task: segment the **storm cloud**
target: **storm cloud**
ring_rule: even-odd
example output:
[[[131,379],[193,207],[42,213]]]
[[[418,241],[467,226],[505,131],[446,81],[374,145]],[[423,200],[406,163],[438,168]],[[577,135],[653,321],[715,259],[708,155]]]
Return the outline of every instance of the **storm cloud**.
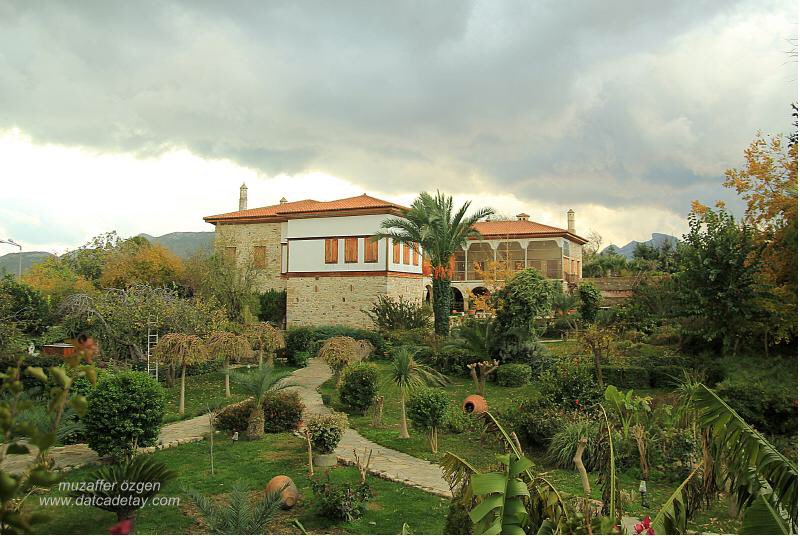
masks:
[[[77,146],[99,152],[125,152],[148,157],[182,147],[205,158],[225,158],[269,175],[324,171],[369,189],[404,192],[435,188],[456,192],[493,191],[542,202],[594,204],[610,208],[659,208],[685,214],[691,199],[731,198],[720,186],[723,169],[740,164],[742,151],[757,131],[784,132],[790,128],[789,105],[794,99],[796,65],[787,54],[797,27],[793,1],[592,2],[458,1],[180,2],[0,2],[0,128],[18,128],[38,142]]]

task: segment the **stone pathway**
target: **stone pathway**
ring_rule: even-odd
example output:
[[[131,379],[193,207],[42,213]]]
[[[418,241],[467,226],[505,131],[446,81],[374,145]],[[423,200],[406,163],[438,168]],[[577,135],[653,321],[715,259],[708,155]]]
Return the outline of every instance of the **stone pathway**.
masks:
[[[164,425],[161,429],[158,446],[139,449],[143,452],[152,452],[158,449],[169,448],[184,443],[200,440],[209,430],[209,415],[203,415],[197,417]],[[54,461],[54,468],[62,470],[69,470],[98,462],[102,459],[84,443],[51,448],[50,455]],[[0,466],[4,470],[16,475],[27,469],[38,451],[35,446],[29,445],[33,453],[25,455],[8,455]]]
[[[377,444],[365,438],[352,429],[348,428],[335,452],[340,462],[347,464],[355,464],[354,449],[363,457],[364,448],[373,450],[369,471],[373,475],[408,485],[447,498],[452,496],[447,482],[442,478],[440,466]],[[330,368],[319,358],[310,359],[308,367],[296,370],[288,379],[298,386],[293,388],[298,391],[306,407],[306,413],[328,413],[332,410],[323,404],[318,387],[332,376]]]

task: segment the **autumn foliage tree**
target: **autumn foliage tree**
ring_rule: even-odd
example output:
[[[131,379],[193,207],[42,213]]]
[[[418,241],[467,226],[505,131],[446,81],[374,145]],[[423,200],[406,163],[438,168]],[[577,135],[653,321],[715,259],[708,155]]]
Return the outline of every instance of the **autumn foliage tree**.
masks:
[[[138,284],[148,284],[154,286],[171,286],[177,284],[183,279],[185,269],[181,259],[164,247],[158,244],[154,245],[143,239],[139,240],[129,239],[110,255],[106,262],[99,280],[100,285],[104,287],[125,288]]]
[[[51,257],[33,266],[22,278],[23,282],[38,291],[48,299],[50,303],[54,305],[59,303],[67,296],[77,293],[89,293],[93,291],[94,287],[91,282],[77,273],[63,258]]]

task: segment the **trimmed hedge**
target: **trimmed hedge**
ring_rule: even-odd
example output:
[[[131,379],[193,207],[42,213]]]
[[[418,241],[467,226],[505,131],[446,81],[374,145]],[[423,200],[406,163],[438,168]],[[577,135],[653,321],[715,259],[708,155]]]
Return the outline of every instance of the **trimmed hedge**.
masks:
[[[265,432],[272,433],[289,432],[297,429],[302,419],[302,415],[305,407],[296,391],[280,391],[268,394],[264,401],[265,419]],[[215,427],[230,432],[243,432],[247,429],[248,421],[253,405],[253,399],[252,398],[226,406],[215,417]]]
[[[676,365],[655,366],[649,370],[650,380],[650,386],[654,388],[668,388],[673,387],[682,381],[684,377],[684,368]]]
[[[796,434],[798,424],[797,401],[797,394],[794,388],[784,387],[759,381],[739,380],[728,379],[720,383],[715,389],[716,393],[726,402],[749,424],[753,426],[762,433],[787,435]]]
[[[295,365],[302,365],[302,356],[297,355],[307,351],[310,355],[316,355],[319,349],[326,340],[337,336],[347,336],[357,340],[367,340],[375,347],[374,355],[383,355],[386,342],[381,334],[373,331],[345,326],[335,325],[330,326],[298,327],[287,330],[285,338],[286,342],[285,355],[289,363]]]
[[[511,387],[519,387],[530,383],[532,376],[532,370],[529,365],[520,363],[511,363],[499,366],[496,372],[497,383],[502,386]]]

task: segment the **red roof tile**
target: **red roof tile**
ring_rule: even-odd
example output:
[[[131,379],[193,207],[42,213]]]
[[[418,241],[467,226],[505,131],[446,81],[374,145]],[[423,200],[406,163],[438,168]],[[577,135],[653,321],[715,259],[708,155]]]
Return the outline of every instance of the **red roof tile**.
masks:
[[[330,201],[318,201],[309,199],[232,212],[204,217],[207,222],[215,222],[235,220],[268,218],[287,219],[304,215],[340,211],[380,209],[384,208],[390,211],[407,211],[407,207],[379,199],[364,194],[359,196]]]
[[[572,233],[565,229],[547,225],[527,220],[491,220],[476,223],[474,227],[480,234],[486,237],[530,235],[557,236],[570,236],[578,241],[585,244],[586,240]]]

